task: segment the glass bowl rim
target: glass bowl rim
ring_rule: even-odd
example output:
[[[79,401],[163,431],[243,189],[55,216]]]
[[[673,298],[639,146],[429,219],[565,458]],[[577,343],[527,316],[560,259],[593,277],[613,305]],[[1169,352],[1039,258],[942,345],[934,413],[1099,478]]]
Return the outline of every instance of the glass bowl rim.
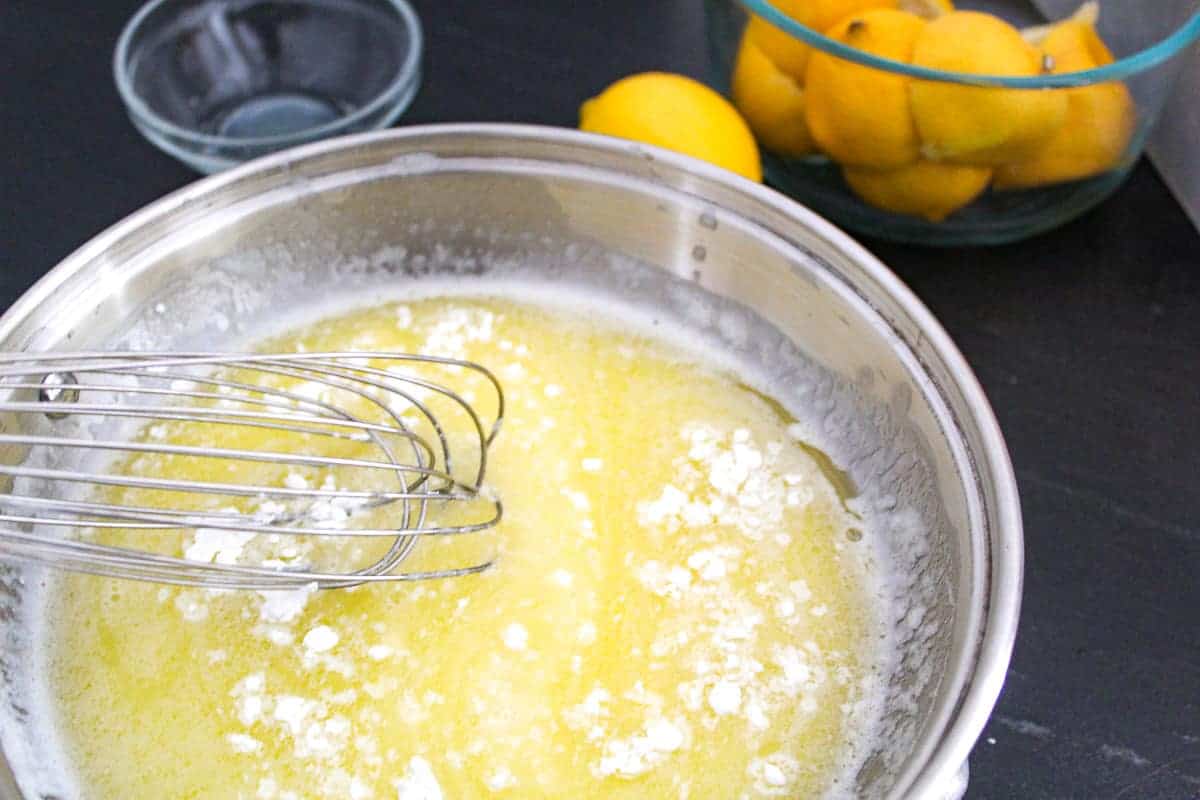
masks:
[[[113,71],[118,92],[135,119],[148,125],[156,130],[192,144],[211,147],[262,147],[277,149],[326,137],[344,130],[380,111],[396,98],[402,97],[419,77],[419,68],[423,47],[423,34],[418,16],[406,0],[382,0],[396,12],[399,23],[409,33],[409,46],[392,81],[368,102],[351,112],[326,123],[286,134],[263,137],[234,137],[206,134],[174,123],[152,110],[134,88],[128,68],[134,37],[142,32],[143,24],[150,14],[169,3],[189,0],[151,0],[139,8],[122,30],[113,54]],[[313,0],[284,0],[299,5],[307,5]]]
[[[751,14],[761,17],[774,26],[809,45],[842,59],[866,66],[912,77],[946,83],[1018,89],[1042,89],[1076,87],[1120,80],[1156,66],[1173,58],[1200,38],[1200,7],[1170,35],[1140,51],[1097,68],[1076,72],[1027,77],[1019,77],[950,72],[918,66],[876,56],[832,39],[792,19],[772,4],[772,0],[730,0],[739,3]]]

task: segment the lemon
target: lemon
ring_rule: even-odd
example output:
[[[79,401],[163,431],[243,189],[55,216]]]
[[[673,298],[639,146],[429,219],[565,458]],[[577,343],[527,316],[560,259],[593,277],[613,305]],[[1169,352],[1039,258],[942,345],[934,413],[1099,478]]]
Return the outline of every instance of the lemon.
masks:
[[[806,80],[806,119],[813,138],[822,150],[841,164],[879,168],[899,167],[917,161],[920,145],[910,106],[908,88],[911,79],[905,76],[859,65],[817,50],[810,58]],[[910,60],[915,42],[927,23],[915,14],[891,9],[877,9],[849,16],[827,31],[827,36],[874,55],[903,62]]]
[[[585,102],[580,108],[580,128],[586,131],[641,141],[705,160],[756,181],[762,178],[760,157],[753,135],[745,121],[730,103],[713,90],[685,76],[658,72],[647,72],[626,77],[606,88],[600,95]]]
[[[946,13],[953,12],[955,8],[951,0],[898,0],[897,8],[917,15],[925,19],[934,19]]]
[[[765,149],[782,156],[797,157],[813,151],[814,146],[805,121],[805,93],[796,81],[783,72],[760,50],[747,33],[743,36],[733,71],[731,91],[734,104],[744,116],[754,134]]]
[[[794,79],[803,83],[811,47],[758,16],[752,16],[747,27],[747,35],[780,70]],[[774,0],[773,5],[790,18],[818,32],[824,32],[846,16],[871,9],[894,7],[899,0]],[[940,2],[944,0],[907,0],[911,2]]]
[[[758,16],[751,16],[747,26],[745,36],[751,41],[785,74],[798,82],[803,82],[810,51],[808,45]]]
[[[923,217],[932,222],[941,222],[953,212],[970,203],[985,190],[992,175],[991,168],[964,166],[921,160],[910,165],[890,170],[878,170],[866,168],[843,167],[843,176],[853,191],[869,204],[887,211]]]
[[[1064,125],[1068,99],[1062,91],[983,88],[914,79],[909,88],[913,116],[926,158],[981,166],[998,165],[1026,159]],[[1004,76],[1028,77],[1042,74],[1042,53],[1023,39],[1015,28],[991,14],[957,10],[928,22],[918,38],[912,52],[912,64],[945,71]]]
[[[1066,120],[1060,131],[1027,160],[1003,166],[996,171],[995,186],[1002,189],[1026,188],[1090,177],[1110,170],[1121,162],[1134,131],[1136,115],[1134,102],[1126,86],[1118,81],[1062,90],[1067,98]],[[1090,69],[1111,63],[1114,58],[1095,30],[1097,6],[1088,2],[1071,18],[1039,32],[1041,50],[1053,63],[1055,73],[1068,73]]]

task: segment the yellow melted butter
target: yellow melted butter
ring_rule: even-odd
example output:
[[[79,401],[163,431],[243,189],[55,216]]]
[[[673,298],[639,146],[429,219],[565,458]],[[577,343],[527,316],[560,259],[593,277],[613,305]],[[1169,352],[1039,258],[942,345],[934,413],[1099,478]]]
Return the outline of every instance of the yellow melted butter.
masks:
[[[312,594],[292,621],[265,623],[259,592],[212,593],[76,576],[64,579],[50,608],[51,680],[63,735],[88,796],[100,798],[391,798],[425,800],[490,796],[578,798],[718,798],[823,795],[855,735],[846,710],[863,698],[862,680],[873,665],[874,623],[853,525],[833,487],[769,401],[663,343],[576,316],[502,300],[435,298],[363,310],[316,324],[264,346],[273,350],[400,350],[466,357],[491,367],[503,383],[509,405],[504,428],[491,450],[487,481],[505,501],[497,565],[485,574],[440,582],[377,585]],[[145,455],[122,470],[196,479],[195,465]],[[185,442],[188,433],[169,426],[157,436]],[[252,434],[225,443],[254,446]]]

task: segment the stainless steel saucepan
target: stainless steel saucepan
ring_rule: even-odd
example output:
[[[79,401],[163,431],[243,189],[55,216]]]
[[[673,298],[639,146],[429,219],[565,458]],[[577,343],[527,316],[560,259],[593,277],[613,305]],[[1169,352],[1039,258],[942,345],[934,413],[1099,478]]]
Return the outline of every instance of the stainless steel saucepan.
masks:
[[[981,388],[944,331],[902,283],[869,253],[821,218],[774,192],[697,161],[641,145],[556,129],[503,125],[454,125],[409,128],[329,141],[278,154],[194,184],[130,216],[65,259],[0,318],[0,351],[64,349],[165,349],[205,343],[233,347],[247,324],[337,295],[379,296],[425,285],[460,286],[506,274],[540,284],[567,280],[687,319],[782,380],[784,402],[808,409],[813,435],[857,488],[859,505],[873,517],[874,548],[890,575],[887,626],[897,642],[883,706],[877,715],[879,745],[862,757],[854,794],[860,797],[941,799],[962,793],[966,760],[1000,692],[1016,632],[1022,572],[1022,533],[1016,487],[1003,440]],[[0,649],[0,798],[36,798],[60,791],[52,725],[37,701],[38,632],[32,612],[42,574],[8,568],[0,582],[0,615],[5,621]]]

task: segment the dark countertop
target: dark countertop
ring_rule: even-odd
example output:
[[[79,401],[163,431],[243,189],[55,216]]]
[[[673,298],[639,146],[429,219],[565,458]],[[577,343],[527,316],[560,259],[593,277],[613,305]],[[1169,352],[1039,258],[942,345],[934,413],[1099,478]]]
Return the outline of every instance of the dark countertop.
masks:
[[[1004,695],[972,759],[971,798],[1177,800],[1200,798],[1200,327],[1200,239],[1149,164],[1142,163],[1121,192],[1074,224],[1026,243],[983,250],[930,250],[867,242],[931,306],[972,364],[994,405],[1009,444],[1020,484],[1026,527],[1026,582],[1020,635]],[[0,306],[5,306],[71,250],[123,216],[196,177],[143,141],[127,121],[109,76],[112,45],[136,3],[110,0],[2,0],[0,15]],[[425,84],[403,123],[485,120],[574,125],[578,103],[621,75],[649,68],[703,75],[706,60],[701,0],[614,1],[573,6],[558,0],[500,3],[418,0],[428,39]]]

